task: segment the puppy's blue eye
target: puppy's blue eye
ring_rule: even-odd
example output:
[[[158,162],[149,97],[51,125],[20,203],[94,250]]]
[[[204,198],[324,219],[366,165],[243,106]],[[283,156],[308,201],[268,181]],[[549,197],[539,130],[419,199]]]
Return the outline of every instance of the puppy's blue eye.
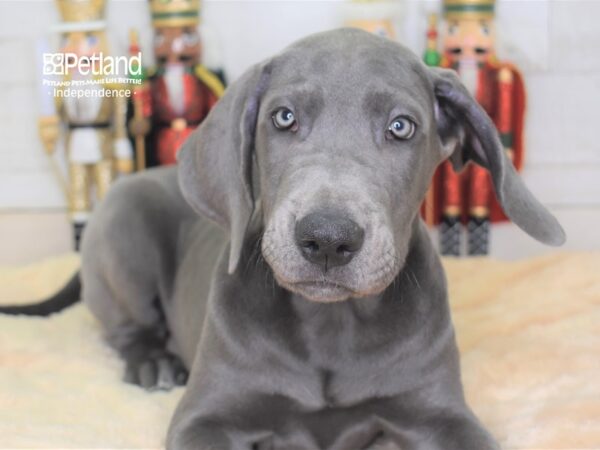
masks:
[[[296,124],[296,120],[294,115],[292,111],[286,108],[280,108],[274,113],[272,117],[273,123],[275,127],[281,130],[286,130],[292,128]]]
[[[406,140],[411,138],[414,134],[416,127],[413,121],[412,121],[406,117],[401,116],[394,119],[390,125],[388,130],[393,137],[400,140]]]

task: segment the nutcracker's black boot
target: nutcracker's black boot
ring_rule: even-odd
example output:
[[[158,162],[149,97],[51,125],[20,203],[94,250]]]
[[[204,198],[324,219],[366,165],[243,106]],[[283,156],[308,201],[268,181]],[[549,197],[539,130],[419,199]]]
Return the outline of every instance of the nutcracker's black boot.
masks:
[[[440,237],[440,251],[442,255],[460,256],[461,230],[460,216],[450,216],[444,215],[442,218],[439,229]]]
[[[80,249],[80,245],[84,230],[86,223],[84,222],[74,222],[73,225],[73,230],[74,248],[77,253]]]
[[[468,255],[475,256],[487,255],[489,246],[490,223],[489,218],[485,217],[481,218],[471,217],[468,222]]]

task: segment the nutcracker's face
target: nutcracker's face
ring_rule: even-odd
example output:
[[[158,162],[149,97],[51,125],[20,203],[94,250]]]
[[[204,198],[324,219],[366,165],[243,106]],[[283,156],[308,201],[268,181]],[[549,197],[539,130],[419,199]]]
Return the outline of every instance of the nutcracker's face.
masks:
[[[84,56],[91,57],[102,52],[102,36],[100,31],[91,31],[87,32],[81,31],[74,32],[64,33],[62,36],[62,40],[60,52],[68,56],[67,57],[72,58],[73,56],[80,57]]]
[[[465,19],[461,20],[447,20],[444,32],[444,50],[451,60],[474,60],[480,62],[486,61],[494,51],[495,32],[494,25],[492,20]]]
[[[198,31],[195,27],[159,27],[155,28],[154,47],[155,55],[158,65],[177,63],[181,63],[192,66],[198,63],[200,59],[201,48],[200,37]]]

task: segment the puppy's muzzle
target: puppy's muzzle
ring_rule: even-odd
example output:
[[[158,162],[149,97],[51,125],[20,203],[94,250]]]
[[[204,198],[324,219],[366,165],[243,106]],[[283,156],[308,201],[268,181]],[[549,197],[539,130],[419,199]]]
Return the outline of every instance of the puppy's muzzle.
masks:
[[[333,211],[321,211],[308,214],[296,223],[295,230],[296,243],[305,259],[321,267],[325,272],[332,267],[347,265],[360,250],[364,241],[364,230],[355,222],[342,213]]]

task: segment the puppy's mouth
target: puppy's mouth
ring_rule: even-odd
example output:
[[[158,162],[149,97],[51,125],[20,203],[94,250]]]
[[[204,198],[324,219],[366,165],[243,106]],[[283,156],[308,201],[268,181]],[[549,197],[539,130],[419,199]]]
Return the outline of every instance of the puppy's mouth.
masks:
[[[330,280],[325,279],[315,280],[307,280],[291,282],[279,279],[276,275],[277,282],[285,288],[293,292],[301,295],[309,300],[324,303],[344,301],[356,295],[350,288]]]
[[[275,274],[275,278],[280,286],[294,293],[298,294],[310,301],[322,303],[330,303],[346,301],[352,298],[364,298],[379,294],[386,288],[386,285],[379,286],[364,292],[356,290],[350,287],[328,279],[293,281],[283,280]]]
[[[351,290],[339,284],[327,281],[310,281],[306,282],[294,283],[294,289],[296,289],[305,297],[310,300],[318,302],[334,302],[347,300],[353,293]]]

